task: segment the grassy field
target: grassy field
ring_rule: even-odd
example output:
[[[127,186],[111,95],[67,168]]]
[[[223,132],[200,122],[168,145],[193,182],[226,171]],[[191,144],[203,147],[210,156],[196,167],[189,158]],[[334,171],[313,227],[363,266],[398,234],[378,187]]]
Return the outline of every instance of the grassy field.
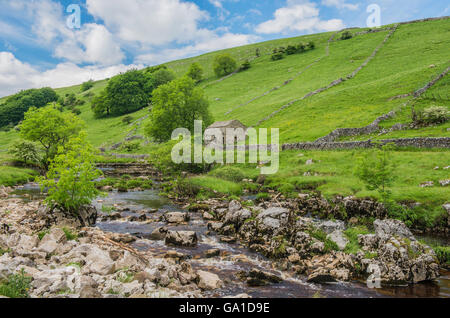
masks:
[[[411,97],[389,100],[395,96],[412,92],[422,87],[450,65],[450,39],[447,34],[450,29],[450,19],[401,25],[376,55],[374,59],[353,78],[314,96],[295,103],[260,126],[265,127],[280,128],[281,143],[313,141],[329,133],[336,128],[362,127],[371,123],[375,118],[392,110],[398,110],[397,116],[380,124],[386,129],[398,123],[407,124],[411,122],[411,104],[417,112],[432,105],[449,106],[449,76],[445,77],[418,100]],[[165,64],[179,76],[184,75],[193,61],[201,64],[205,71],[205,80],[200,83],[210,103],[210,108],[215,120],[238,119],[249,127],[286,104],[351,73],[367,59],[386,37],[389,30],[359,35],[345,41],[332,41],[329,46],[329,55],[326,54],[327,42],[334,33],[330,32],[260,43],[207,54],[197,57],[172,62]],[[348,151],[289,151],[281,153],[279,173],[267,177],[265,184],[266,189],[277,189],[288,195],[313,189],[330,198],[336,194],[379,198],[376,192],[367,191],[361,181],[353,173],[356,159],[364,150]],[[450,170],[441,169],[450,165],[450,150],[421,151],[409,149],[393,151],[397,177],[392,190],[394,199],[399,202],[414,201],[422,204],[417,212],[423,222],[430,222],[443,213],[442,204],[449,202],[450,190],[438,185],[428,188],[418,187],[423,182],[432,180],[436,184],[441,180],[450,178]],[[62,96],[73,93],[86,101],[85,105],[77,107],[82,111],[80,117],[85,121],[89,140],[95,147],[106,147],[123,140],[136,126],[123,124],[122,117],[95,119],[91,109],[91,96],[85,96],[88,92],[97,95],[107,86],[107,80],[97,81],[91,90],[81,93],[79,85],[55,90]],[[218,167],[208,175],[194,177],[189,181],[195,186],[231,195],[241,195],[246,186],[239,180],[232,180]],[[358,140],[415,137],[450,137],[450,122],[437,126],[397,131],[384,134],[349,137],[341,140]],[[229,53],[240,63],[252,58],[251,68],[221,81],[214,75],[212,67],[215,56],[224,52]],[[269,56],[274,48],[314,41],[316,48],[301,54],[287,56],[281,61],[272,61]],[[0,167],[0,185],[25,180],[30,171],[17,168]],[[12,160],[6,151],[19,136],[16,131],[0,132],[0,164]],[[238,177],[256,179],[259,173],[254,165],[238,166]],[[159,146],[151,143],[143,144],[135,153],[148,153]],[[130,115],[135,120],[143,118],[150,113],[148,107]],[[278,86],[280,88],[243,106],[238,107]],[[143,125],[139,125],[135,134],[144,135]],[[307,159],[313,159],[315,164],[311,166],[304,165]],[[257,47],[261,53],[261,57],[254,59]],[[353,34],[365,29],[354,29]],[[283,85],[289,79],[294,79],[289,84]],[[303,176],[307,171],[314,176]],[[409,106],[400,108],[407,101]]]

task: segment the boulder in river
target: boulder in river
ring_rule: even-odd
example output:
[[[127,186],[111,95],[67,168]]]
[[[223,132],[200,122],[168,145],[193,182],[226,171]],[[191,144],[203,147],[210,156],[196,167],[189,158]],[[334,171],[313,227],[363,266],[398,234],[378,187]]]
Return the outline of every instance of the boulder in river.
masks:
[[[254,268],[255,269],[251,269],[248,273],[243,271],[241,271],[238,275],[241,280],[245,281],[248,285],[252,287],[265,286],[267,285],[279,283],[283,281],[284,280],[280,277],[274,274],[267,272]]]
[[[188,213],[180,212],[168,212],[163,215],[164,220],[168,223],[172,223],[177,224],[181,223],[188,222],[190,218],[189,217]]]
[[[198,244],[198,240],[196,232],[192,231],[175,231],[169,230],[166,235],[165,239],[165,243],[168,245],[180,246],[187,247],[194,247]]]
[[[223,286],[223,282],[220,280],[219,276],[213,273],[208,272],[200,270],[197,272],[198,278],[198,287],[203,290],[213,290],[221,288]]]

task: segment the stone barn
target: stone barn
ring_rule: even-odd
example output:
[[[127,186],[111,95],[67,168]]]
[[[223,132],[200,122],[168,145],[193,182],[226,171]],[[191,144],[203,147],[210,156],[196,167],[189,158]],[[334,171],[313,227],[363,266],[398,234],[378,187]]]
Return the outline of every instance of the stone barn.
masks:
[[[231,121],[226,121],[216,122],[211,125],[206,129],[220,129],[223,135],[223,144],[225,145],[226,143],[227,129],[237,129],[242,128],[245,132],[247,131],[247,127],[238,120],[229,120]],[[209,144],[213,144],[217,141],[213,140],[208,143]],[[234,143],[238,142],[236,137],[235,137],[234,139]]]

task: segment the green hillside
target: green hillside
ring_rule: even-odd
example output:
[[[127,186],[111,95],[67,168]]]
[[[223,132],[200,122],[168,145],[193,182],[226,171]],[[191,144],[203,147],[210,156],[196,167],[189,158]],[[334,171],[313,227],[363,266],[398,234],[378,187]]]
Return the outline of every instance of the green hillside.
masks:
[[[206,79],[198,85],[203,88],[210,103],[210,109],[216,121],[238,119],[247,126],[280,128],[281,143],[313,141],[328,134],[337,128],[363,127],[373,122],[376,118],[393,110],[397,110],[396,116],[381,123],[382,127],[388,129],[397,123],[411,123],[411,104],[417,112],[432,105],[450,107],[448,74],[418,99],[413,96],[391,99],[396,96],[412,93],[425,85],[450,66],[450,18],[423,22],[384,26],[377,32],[364,32],[370,29],[351,29],[354,38],[339,41],[340,33],[332,32],[271,41],[215,52],[192,58],[172,62],[165,64],[179,76],[184,75],[192,63],[197,62],[204,68]],[[290,151],[281,154],[281,168],[278,174],[267,178],[266,182],[267,188],[282,189],[287,194],[313,188],[328,196],[336,195],[377,196],[375,192],[365,190],[364,185],[352,174],[357,151],[310,151],[306,152]],[[398,201],[417,201],[424,204],[417,212],[424,222],[431,222],[443,213],[441,206],[448,201],[450,194],[449,188],[439,187],[439,181],[450,177],[450,171],[442,168],[450,165],[450,150],[419,151],[415,149],[396,150],[393,156],[398,168],[399,177],[393,187],[393,196]],[[82,111],[80,117],[87,123],[88,138],[96,147],[107,147],[122,140],[132,131],[131,135],[144,135],[143,125],[127,124],[122,123],[122,117],[95,119],[91,107],[92,93],[97,95],[107,86],[107,80],[96,82],[93,88],[81,94],[79,86],[55,89],[62,96],[73,93],[87,102],[78,108]],[[450,137],[450,122],[440,125],[416,129],[407,129],[380,134],[345,137],[340,140],[358,140],[415,137]],[[249,58],[252,68],[220,80],[214,74],[212,65],[215,57],[225,52],[230,54],[241,64]],[[271,61],[272,49],[311,41],[315,42],[316,48],[301,54],[289,55],[279,61]],[[0,162],[11,160],[6,151],[12,142],[18,138],[18,133],[13,130],[8,132],[0,132]],[[351,74],[368,59],[368,64],[353,77],[310,97],[304,96]],[[241,166],[243,175],[255,178],[255,167]],[[135,121],[146,117],[150,109],[143,109],[131,115]],[[138,153],[146,153],[157,145],[143,144]],[[436,186],[422,189],[419,184],[426,181],[435,181]],[[208,187],[212,181],[204,179],[194,181]],[[312,167],[305,165],[306,159],[312,159],[318,163]],[[262,56],[255,58],[256,49],[260,50]],[[305,172],[311,172],[314,176],[304,176]]]

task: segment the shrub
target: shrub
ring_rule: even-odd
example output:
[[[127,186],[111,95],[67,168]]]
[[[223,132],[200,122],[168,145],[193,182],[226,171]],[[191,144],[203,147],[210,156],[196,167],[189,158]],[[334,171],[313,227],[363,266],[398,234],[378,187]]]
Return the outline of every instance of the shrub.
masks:
[[[277,53],[273,53],[271,57],[272,61],[276,61],[280,60],[284,58],[284,55],[282,53],[278,52]]]
[[[427,108],[422,112],[421,113],[419,117],[419,121],[424,124],[440,124],[444,123],[448,121],[450,117],[450,112],[447,107],[439,106],[434,106]]]
[[[11,298],[29,298],[29,294],[28,292],[31,286],[31,282],[32,278],[26,276],[23,269],[22,269],[20,273],[15,274],[8,277],[7,281],[1,284],[0,285],[0,295],[5,296]]]
[[[134,118],[131,116],[126,116],[122,119],[122,123],[123,123],[127,125],[129,125],[132,121],[133,123]]]
[[[16,160],[26,163],[29,163],[35,165],[39,165],[42,159],[39,153],[38,148],[35,143],[30,142],[26,141],[19,141],[14,143],[9,150],[9,153],[13,155]]]
[[[315,49],[316,46],[314,42],[310,41],[312,42],[307,43],[306,47],[307,47],[308,50],[312,50]]]
[[[28,141],[40,143],[44,149],[45,154],[44,158],[44,166],[48,166],[48,160],[52,159],[58,150],[58,147],[64,147],[70,138],[79,134],[84,125],[82,121],[74,115],[69,113],[62,113],[52,106],[48,106],[40,109],[32,108],[25,114],[25,118],[20,127],[20,133],[21,137]]]
[[[149,121],[146,127],[146,133],[155,140],[164,142],[170,140],[172,136],[172,132],[179,127],[183,127],[188,129],[192,134],[194,131],[194,120],[203,120],[203,130],[213,122],[212,117],[209,111],[209,102],[205,97],[202,88],[196,87],[193,80],[189,77],[185,76],[160,87],[154,91],[153,98],[153,107]]]
[[[84,92],[90,89],[94,86],[94,84],[93,80],[88,80],[90,81],[84,82],[81,86],[81,92]]]
[[[255,52],[256,57],[260,57],[261,55],[260,50],[258,47]]]
[[[211,172],[210,175],[214,176],[218,178],[235,182],[240,182],[245,178],[246,178],[245,174],[238,168],[234,166],[225,166],[220,168],[219,168]]]
[[[237,64],[235,60],[228,54],[224,54],[217,56],[214,61],[214,67],[213,67],[215,74],[219,77],[225,76],[230,74],[236,70],[237,66]]]
[[[50,168],[45,177],[38,177],[37,180],[40,184],[42,189],[48,188],[48,195],[46,199],[47,203],[65,210],[74,215],[78,215],[78,209],[82,206],[91,202],[99,193],[95,186],[94,180],[103,174],[96,168],[95,161],[94,148],[86,142],[85,135],[83,134],[78,137],[71,139],[66,147],[59,147],[57,155],[51,162]]]
[[[247,60],[241,65],[239,70],[241,71],[245,71],[251,68],[251,65],[249,61]]]
[[[341,36],[340,39],[340,40],[344,40],[351,39],[353,37],[352,33],[348,31],[344,31]]]
[[[288,55],[292,55],[297,53],[297,48],[295,46],[289,45],[286,50],[286,52]]]
[[[122,144],[121,149],[126,152],[130,153],[136,151],[138,151],[141,147],[140,142],[126,142]]]
[[[306,50],[306,47],[304,43],[299,43],[301,44],[298,44],[297,48],[297,52],[302,53]]]
[[[200,82],[203,78],[203,68],[197,63],[193,63],[190,67],[188,72],[187,75],[188,76],[193,79],[196,83]]]

